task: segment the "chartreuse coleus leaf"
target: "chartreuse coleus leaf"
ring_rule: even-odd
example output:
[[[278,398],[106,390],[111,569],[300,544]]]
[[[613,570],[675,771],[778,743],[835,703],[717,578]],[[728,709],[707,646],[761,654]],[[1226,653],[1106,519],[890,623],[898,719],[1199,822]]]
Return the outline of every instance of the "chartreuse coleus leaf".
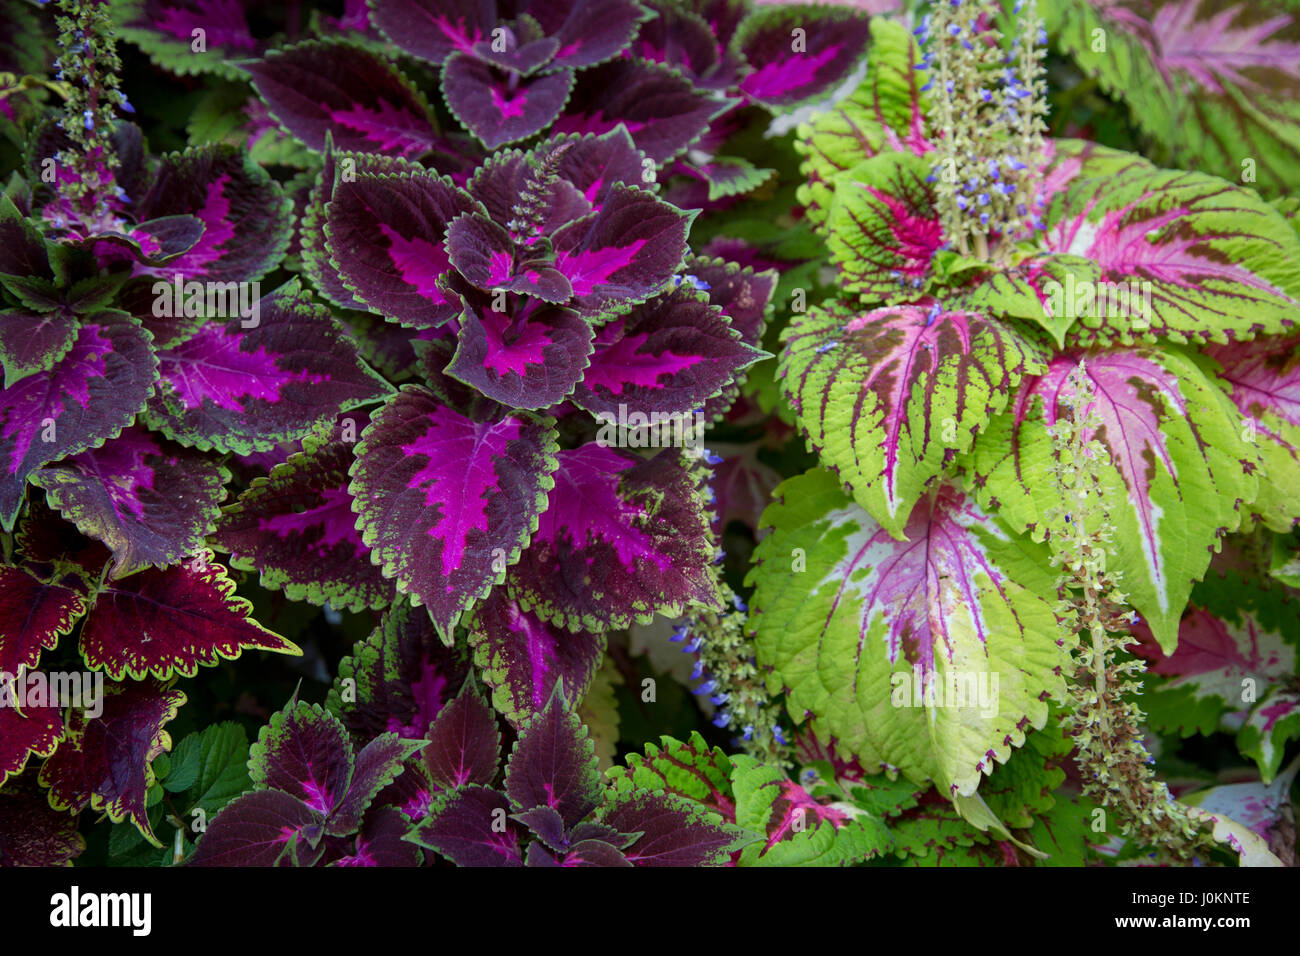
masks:
[[[74,343],[48,370],[29,375],[0,390],[0,526],[11,530],[18,511],[26,481],[38,468],[50,462],[103,444],[129,425],[151,395],[158,377],[158,362],[150,343],[150,336],[132,316],[109,309],[83,318]]]
[[[935,149],[925,134],[925,118],[929,94],[920,90],[927,82],[927,72],[919,68],[923,54],[915,38],[901,22],[878,16],[870,22],[871,38],[867,76],[852,94],[800,127],[795,146],[806,157],[801,168],[808,182],[799,189],[799,199],[814,222],[822,225],[832,205],[834,177],[883,152],[907,152],[920,156]]]
[[[151,762],[172,747],[171,737],[162,727],[174,718],[187,697],[184,693],[153,679],[104,684],[100,714],[92,717],[89,710],[71,709],[65,734],[55,753],[44,762],[38,779],[48,789],[51,806],[76,812],[87,807],[106,813],[114,823],[129,819],[152,844],[162,846],[151,830],[146,811],[146,797],[155,780]]]
[[[1120,0],[1104,3],[1064,0],[1043,6],[1050,35],[1087,73],[1099,79],[1103,89],[1125,101],[1135,122],[1159,141],[1178,164],[1254,185],[1267,195],[1284,192],[1300,183],[1296,171],[1300,152],[1300,30],[1295,6],[1276,0]]]
[[[415,602],[426,606],[448,644],[461,613],[486,595],[494,583],[503,582],[507,567],[516,562],[537,525],[554,483],[557,445],[552,418],[497,408],[473,418],[440,401],[433,392],[418,386],[406,386],[372,417],[356,450],[349,488],[364,543],[372,549],[371,559]]]
[[[60,637],[69,634],[86,610],[85,596],[74,577],[61,583],[43,581],[23,568],[0,564],[0,673],[8,680],[23,670],[37,667],[42,651],[54,649]]]
[[[855,500],[890,533],[899,537],[928,484],[957,456],[970,450],[975,437],[1005,406],[1022,377],[1046,370],[1042,350],[1010,325],[974,312],[945,312],[938,306],[899,306],[860,313],[838,304],[796,315],[784,332],[779,371],[785,393],[820,460],[852,488]]]
[[[79,648],[88,666],[105,671],[113,680],[143,679],[150,673],[163,680],[175,674],[194,676],[200,667],[239,657],[244,650],[254,649],[294,655],[302,654],[297,646],[248,617],[252,604],[234,593],[235,583],[207,549],[203,549],[189,562],[163,570],[149,568],[99,587],[80,634]]]
[[[47,502],[88,537],[104,542],[113,553],[113,576],[119,577],[141,567],[169,567],[198,550],[215,526],[230,472],[195,450],[185,448],[134,425],[101,446],[48,465],[32,476],[32,482],[45,490]]]
[[[1115,531],[1110,568],[1122,573],[1123,589],[1133,607],[1149,622],[1161,645],[1170,653],[1176,645],[1178,622],[1194,581],[1204,574],[1220,533],[1238,528],[1243,504],[1255,500],[1259,480],[1250,473],[1254,450],[1244,440],[1237,414],[1194,356],[1174,351],[1140,347],[1086,355],[1085,364],[1096,398],[1093,404],[1104,425],[1095,434],[1109,454],[1109,464],[1101,469],[1102,490]],[[976,496],[1014,528],[1043,540],[1047,532],[1045,516],[1060,503],[1054,472],[1059,465],[1049,429],[1074,400],[1069,378],[1080,358],[1064,355],[1053,360],[1045,374],[1022,384],[1007,414],[995,418],[977,441],[969,459]]]
[[[1221,576],[1212,573],[1194,587],[1192,605],[1181,621],[1177,651],[1168,655],[1158,649],[1145,626],[1135,631],[1141,642],[1135,652],[1150,660],[1143,707],[1153,728],[1187,735],[1208,735],[1220,730],[1237,731],[1237,745],[1242,754],[1256,761],[1266,783],[1278,772],[1287,741],[1300,735],[1300,688],[1296,646],[1300,644],[1300,607],[1287,589],[1246,579],[1234,570]]]
[[[735,822],[759,838],[745,847],[738,860],[739,866],[840,866],[863,862],[887,852],[892,842],[883,819],[859,812],[847,804],[838,807],[821,804],[798,784],[788,778],[780,767],[761,764],[748,754],[733,757],[734,770],[732,780],[735,796]]]
[[[1179,341],[1225,341],[1281,332],[1294,326],[1300,313],[1300,238],[1283,216],[1251,190],[1203,173],[1137,168],[1121,175],[1076,179],[1052,201],[1045,217],[1045,251],[1089,258],[1101,268],[1096,282],[1057,290],[1063,308],[1077,317],[1068,338],[1077,343],[1163,338]]]
[[[255,478],[236,503],[224,509],[213,540],[216,547],[230,552],[231,567],[259,573],[263,587],[282,589],[292,599],[356,610],[385,607],[395,596],[395,588],[370,561],[371,550],[357,530],[348,472],[354,460],[351,444],[340,441],[323,441],[308,437],[301,451],[273,468],[269,476]]]
[[[260,300],[257,316],[205,323],[196,334],[160,353],[162,381],[146,412],[146,423],[185,445],[241,454],[271,450],[277,443],[304,438],[342,413],[387,396],[392,388],[362,362],[344,328],[327,308],[312,300],[296,278]]]
[[[557,683],[566,700],[575,707],[585,693],[602,661],[606,646],[606,635],[601,632],[582,631],[572,632],[559,625],[547,622],[523,608],[498,586],[476,609],[468,627],[468,638],[481,679],[492,691],[492,704],[515,727],[544,708]]]
[[[1300,487],[1300,338],[1260,338],[1251,342],[1238,342],[1207,347],[1206,354],[1222,365],[1216,380],[1223,385],[1243,418],[1243,436],[1257,447],[1262,461],[1259,493],[1251,510],[1260,516],[1271,530],[1288,532],[1300,518],[1300,505],[1295,490]]]
[[[1045,548],[1018,536],[951,485],[941,485],[916,506],[899,542],[848,497],[832,473],[816,468],[781,485],[762,521],[773,530],[760,542],[748,582],[754,586],[753,624],[759,665],[769,669],[768,686],[785,690],[789,712],[798,720],[811,712],[813,729],[821,738],[837,738],[839,751],[856,755],[864,766],[893,767],[915,782],[935,781],[946,793],[970,795],[997,761],[1004,763],[1030,727],[1042,727],[1048,716],[1046,697],[1062,693],[1063,640],[1052,609],[1056,591]]]
[[[695,802],[717,813],[722,819],[734,822],[736,818],[736,806],[732,783],[733,761],[718,747],[710,747],[698,732],[693,732],[687,741],[681,741],[667,735],[661,736],[659,744],[647,743],[643,754],[631,753],[626,757],[626,767],[616,766],[607,771],[606,777],[616,791],[622,792],[637,789],[665,791]]]

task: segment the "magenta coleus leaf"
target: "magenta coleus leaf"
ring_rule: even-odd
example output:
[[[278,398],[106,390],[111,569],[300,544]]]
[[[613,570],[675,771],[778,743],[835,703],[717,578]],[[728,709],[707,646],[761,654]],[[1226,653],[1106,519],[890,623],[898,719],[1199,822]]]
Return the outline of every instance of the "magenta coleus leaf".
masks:
[[[149,826],[146,810],[146,794],[155,781],[151,761],[171,748],[171,736],[163,729],[186,700],[185,694],[153,679],[104,685],[100,715],[92,717],[84,710],[71,710],[63,742],[43,764],[38,780],[49,789],[50,806],[75,812],[87,808],[106,813],[114,823],[129,819],[152,844],[162,847]]]
[[[384,808],[370,814],[356,839],[354,852],[329,864],[335,866],[388,867],[418,867],[421,863],[422,855],[419,847],[405,839],[410,825],[399,811],[391,808]]]
[[[353,176],[357,174],[393,172],[397,173],[422,171],[417,164],[395,157],[359,152],[344,152],[335,148],[332,131],[326,131],[323,152],[323,167],[308,196],[305,210],[299,223],[299,242],[304,271],[320,295],[330,302],[343,308],[364,311],[368,307],[348,289],[338,271],[330,262],[325,231],[328,204],[333,198],[336,185],[341,175]]]
[[[694,8],[699,4],[683,4],[667,0],[642,0],[642,5],[655,14],[654,18],[642,24],[631,48],[632,54],[645,60],[666,65],[688,76],[698,85],[714,90],[734,85],[739,61],[731,54],[723,62],[725,42],[720,43],[709,23]]]
[[[714,554],[698,482],[678,449],[665,449],[649,461],[627,451],[591,443],[559,453],[554,487],[531,544],[508,577],[508,592],[525,610],[575,631],[624,627],[635,621],[648,622],[656,612],[675,617],[691,602],[713,605],[718,601],[709,566]]]
[[[258,790],[241,795],[223,808],[210,823],[188,863],[193,866],[266,867],[276,866],[294,841],[318,842],[323,834],[321,814],[307,806],[302,800],[278,790]]]
[[[321,442],[308,438],[303,451],[274,467],[269,476],[256,478],[235,504],[228,506],[220,518],[213,540],[216,547],[230,552],[231,567],[258,572],[263,586],[282,590],[292,599],[356,610],[384,607],[396,596],[392,582],[384,578],[370,560],[370,550],[355,527],[348,471],[354,459],[351,445],[342,441]]]
[[[48,371],[27,377],[0,391],[0,525],[9,530],[17,513],[26,479],[37,469],[50,461],[100,445],[130,423],[152,393],[157,376],[157,364],[144,329],[126,313],[106,311],[84,319],[74,346]]]
[[[430,817],[413,833],[413,839],[459,866],[470,867],[506,867],[523,865],[521,846],[522,828],[506,816],[510,811],[510,803],[504,793],[471,783],[456,790],[432,808]]]
[[[252,75],[254,87],[281,125],[314,151],[324,150],[328,133],[339,150],[414,158],[434,144],[433,123],[427,101],[391,62],[345,39],[301,42],[271,53],[265,59],[244,67]]]
[[[77,831],[77,815],[56,810],[50,806],[46,793],[33,778],[26,778],[23,782],[5,787],[0,793],[0,867],[43,867],[68,866],[85,850],[85,841]]]
[[[514,562],[534,529],[552,483],[556,446],[553,421],[519,411],[475,420],[439,402],[431,391],[408,385],[375,415],[357,447],[350,488],[363,537],[386,576],[395,579],[398,590],[423,603],[449,643],[458,616],[504,577],[506,567]]]
[[[186,252],[161,266],[141,267],[141,271],[169,280],[178,272],[188,279],[200,278],[220,282],[245,282],[259,279],[277,266],[287,248],[292,228],[292,203],[276,182],[241,149],[223,143],[163,156],[147,190],[134,209],[140,220],[182,215],[197,217],[205,228],[200,238]]]
[[[685,285],[653,298],[597,329],[591,362],[573,396],[573,403],[598,416],[611,416],[617,421],[620,406],[643,413],[683,414],[700,408],[734,382],[739,372],[768,354],[744,342],[738,332],[732,329],[725,313]]]
[[[441,710],[428,729],[429,743],[422,752],[422,760],[433,784],[444,790],[452,790],[470,784],[491,785],[496,779],[500,757],[501,736],[496,716],[491,707],[467,681],[456,698]]]
[[[639,188],[616,185],[599,211],[563,227],[554,236],[555,266],[570,282],[574,297],[568,305],[590,316],[623,309],[644,300],[663,288],[680,267],[687,249],[686,236],[697,212],[684,212]]]
[[[211,552],[203,549],[188,563],[164,570],[149,568],[101,587],[81,632],[79,647],[88,666],[103,670],[115,680],[144,678],[151,673],[162,680],[174,674],[194,676],[200,665],[210,666],[239,656],[244,650],[253,649],[300,655],[298,647],[249,618],[250,602],[233,594],[235,585],[222,566],[213,562]]]
[[[185,445],[242,453],[271,449],[277,442],[305,437],[313,429],[333,421],[339,413],[379,399],[391,390],[385,381],[363,364],[343,328],[326,308],[314,302],[295,279],[261,299],[256,315],[205,325],[193,336],[160,354],[162,380],[157,397],[148,405],[147,422]]]
[[[45,490],[47,501],[84,534],[105,543],[113,553],[113,576],[119,576],[146,566],[167,567],[199,549],[208,533],[214,529],[230,472],[197,452],[177,445],[134,425],[102,446],[49,465],[32,476],[33,483]]]
[[[863,55],[870,41],[869,18],[855,11],[810,4],[782,5],[757,9],[741,23],[732,42],[732,48],[740,53],[752,70],[740,80],[740,90],[753,100],[770,108],[787,108],[809,100],[828,95],[849,76]]]
[[[0,564],[0,673],[7,680],[25,669],[37,668],[42,650],[54,650],[60,637],[68,634],[87,609],[82,594],[75,588],[43,581],[22,568]]]
[[[5,672],[0,680],[0,748],[0,784],[5,784],[11,776],[16,776],[22,772],[30,757],[44,758],[51,755],[64,737],[65,728],[61,706],[35,706],[31,701],[18,701],[19,691],[27,686],[26,678],[45,677],[41,674],[29,672],[16,678],[14,672]],[[25,703],[23,710],[18,709],[18,703]]]
[[[556,687],[545,708],[523,724],[506,767],[504,787],[514,811],[523,811],[538,807],[549,807],[558,813],[567,826],[572,826],[586,817],[599,804],[601,789],[596,754],[587,729]]]
[[[345,728],[334,716],[320,706],[300,701],[273,714],[250,749],[249,772],[255,788],[277,790],[295,797],[324,818],[329,816],[347,795],[354,768],[352,746]]]
[[[522,608],[506,595],[503,588],[497,588],[476,610],[469,624],[469,639],[483,682],[492,689],[493,705],[516,727],[544,708],[556,687],[571,706],[576,706],[590,685],[604,657],[606,638],[603,633],[586,631],[572,632],[543,620]]]
[[[448,107],[459,122],[478,138],[489,150],[526,138],[547,128],[562,111],[574,86],[574,73],[567,69],[525,78],[514,72],[502,70],[474,57],[459,52],[451,55],[444,64],[442,86]]]
[[[605,133],[622,124],[628,129],[636,146],[656,163],[664,163],[685,151],[703,135],[711,121],[730,107],[729,103],[705,91],[696,89],[681,75],[662,65],[634,59],[619,59],[583,72],[564,112],[552,127],[554,133]]]
[[[476,44],[492,38],[492,31],[498,24],[497,8],[495,2],[475,2],[471,0],[371,0],[371,21],[394,44],[406,52],[435,64],[441,64],[453,51],[470,52]]]
[[[459,325],[456,352],[444,372],[475,389],[482,394],[510,408],[538,410],[560,403],[572,393],[590,362],[594,335],[591,325],[574,310],[525,297],[506,297],[507,312],[491,309],[490,297],[466,297]]]
[[[723,825],[708,819],[697,806],[674,794],[635,790],[612,796],[600,814],[600,820],[622,833],[639,833],[641,837],[621,852],[633,866],[658,866],[691,867],[721,865],[726,862],[728,851],[735,841],[735,834]]]
[[[480,211],[477,203],[448,179],[429,173],[376,174],[358,172],[354,180],[338,181],[326,211],[325,236],[330,262],[354,297],[375,312],[404,325],[427,329],[445,322],[459,313],[460,299],[444,291],[437,281],[451,269],[444,243],[447,224],[462,213]]]
[[[407,738],[423,738],[431,722],[460,689],[470,666],[462,650],[447,647],[440,639],[426,611],[403,601],[389,607],[371,636],[355,645],[352,655],[341,662],[334,688],[330,691],[328,705],[357,737],[367,741],[389,730]]]
[[[852,490],[855,500],[891,533],[899,535],[929,483],[958,455],[969,451],[976,437],[1006,405],[1022,377],[1045,370],[1044,353],[1013,326],[974,312],[944,311],[937,303],[874,309],[858,315],[845,306],[817,307],[796,316],[784,335],[786,342],[778,372],[786,395],[810,441],[822,459]]]
[[[4,374],[4,387],[8,388],[27,376],[51,368],[73,347],[77,337],[78,323],[72,315],[58,312],[51,312],[39,315],[22,311],[0,313],[0,361]]]

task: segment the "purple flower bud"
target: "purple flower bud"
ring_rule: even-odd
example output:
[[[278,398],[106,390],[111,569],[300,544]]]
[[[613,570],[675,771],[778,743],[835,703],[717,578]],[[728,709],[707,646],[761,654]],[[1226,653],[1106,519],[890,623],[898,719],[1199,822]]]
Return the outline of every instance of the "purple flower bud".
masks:
[[[710,698],[710,702],[715,706],[720,706],[729,700],[729,695],[724,692],[715,694]]]
[[[725,728],[730,722],[730,715],[725,711],[720,711],[715,717],[712,722],[716,727]]]
[[[702,661],[697,660],[693,669],[690,675],[690,679],[693,680],[699,679],[703,674],[704,665]]]
[[[702,646],[703,641],[702,637],[697,636],[683,647],[683,653],[690,653],[692,654],[698,652]]]
[[[717,681],[713,679],[710,679],[695,689],[694,693],[701,696],[710,695],[717,689]]]
[[[950,35],[955,37],[961,34],[962,31],[960,25],[956,24],[949,24],[948,31]]]
[[[746,725],[743,729],[743,739],[747,741],[751,740],[753,735],[753,725]]]
[[[779,725],[774,725],[772,731],[774,737],[779,744],[784,745],[788,745],[789,742],[784,733]]]
[[[83,111],[83,117],[84,125],[86,130],[94,130],[94,118],[93,113],[90,109]]]

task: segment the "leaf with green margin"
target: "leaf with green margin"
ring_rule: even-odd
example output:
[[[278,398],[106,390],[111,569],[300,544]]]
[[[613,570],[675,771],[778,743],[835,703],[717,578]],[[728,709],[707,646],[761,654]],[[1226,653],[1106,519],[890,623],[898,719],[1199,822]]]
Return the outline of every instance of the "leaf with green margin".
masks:
[[[230,567],[258,573],[262,587],[283,590],[290,599],[357,611],[382,608],[392,601],[397,590],[370,561],[371,551],[355,528],[356,517],[352,509],[353,499],[348,491],[349,469],[353,462],[353,445],[340,441],[324,441],[309,437],[303,441],[303,450],[273,468],[269,476],[256,477],[235,503],[225,508],[213,537],[214,546],[230,552]]]
[[[515,812],[547,806],[557,811],[569,827],[577,824],[600,804],[601,788],[593,744],[585,727],[563,698],[557,686],[544,710],[524,724],[506,765],[504,787]]]
[[[1042,351],[1010,326],[976,313],[942,312],[939,306],[896,306],[859,313],[838,304],[796,315],[784,331],[778,374],[784,381],[782,389],[821,461],[851,487],[856,502],[898,538],[930,481],[941,474],[956,457],[969,451],[977,435],[1005,406],[1022,377],[1045,371]]]
[[[801,168],[809,182],[799,189],[798,198],[815,224],[822,224],[832,205],[832,183],[837,175],[853,168],[863,161],[885,152],[909,152],[919,156],[935,149],[924,129],[929,96],[921,91],[927,80],[925,71],[918,69],[924,52],[903,23],[883,17],[874,17],[870,25],[872,37],[866,77],[854,93],[800,127],[795,147],[806,157]]]
[[[737,755],[732,761],[735,769],[731,781],[735,792],[736,824],[760,836],[759,840],[746,846],[738,859],[738,866],[846,866],[872,859],[887,851],[892,843],[889,832],[882,819],[819,803],[797,784],[787,778],[782,768],[762,764],[749,755]]]
[[[214,529],[231,472],[201,453],[174,444],[138,426],[131,426],[98,448],[90,449],[42,468],[31,477],[32,483],[45,490],[47,502],[86,536],[103,542],[113,553],[112,577],[119,577],[146,567],[167,568],[199,550],[208,534]]]
[[[60,579],[63,583],[43,581],[23,568],[0,564],[0,672],[7,680],[18,674],[20,670],[37,667],[43,650],[54,650],[60,637],[70,634],[76,623],[86,613],[86,602],[78,587],[68,587],[63,584],[78,584],[78,579]]]
[[[425,741],[400,738],[396,733],[386,732],[368,743],[356,754],[355,762],[346,793],[326,820],[325,827],[328,835],[347,836],[360,830],[367,811],[378,795],[404,772],[404,765],[407,758],[424,748]]]
[[[1255,761],[1265,783],[1271,782],[1281,766],[1288,742],[1300,738],[1300,681],[1293,680],[1289,687],[1270,686],[1252,708],[1236,739],[1238,750],[1244,756]]]
[[[50,806],[46,792],[39,787],[34,778],[26,778],[22,783],[5,787],[0,793],[0,867],[36,867],[69,866],[86,848],[85,840],[77,831],[77,815],[60,812]]]
[[[173,8],[171,19],[176,25],[166,29],[152,18],[163,16],[149,0],[111,0],[112,20],[120,37],[139,47],[157,67],[180,76],[211,74],[227,79],[243,80],[247,77],[234,63],[234,59],[261,52],[265,44],[253,36],[246,19],[245,4],[240,0],[222,5],[219,13],[206,14],[221,20],[212,23],[205,17],[206,9],[195,3],[205,12]],[[205,29],[203,51],[194,50],[195,38],[190,31],[195,28]],[[215,35],[210,44],[207,39],[207,28]]]
[[[701,804],[731,823],[736,821],[736,806],[732,786],[733,762],[719,746],[710,747],[698,732],[693,731],[689,739],[684,742],[667,735],[660,736],[660,744],[647,741],[643,754],[631,753],[626,756],[626,766],[616,766],[607,771],[606,778],[617,792],[639,789],[668,792]]]
[[[841,750],[857,755],[864,766],[891,766],[918,784],[933,779],[949,792],[968,794],[1024,740],[1026,727],[1041,728],[1049,715],[1045,697],[1063,695],[1064,637],[1052,612],[1057,589],[1045,548],[1018,537],[952,486],[944,485],[914,509],[901,544],[847,497],[831,472],[815,469],[780,485],[763,521],[772,530],[755,549],[757,564],[746,580],[755,587],[751,618],[759,667],[770,669],[768,688],[785,690],[788,711],[798,721],[811,711],[813,729],[820,737],[837,737]],[[997,678],[993,709],[947,693],[963,690],[971,679],[988,694]],[[792,574],[790,555],[807,566]],[[922,688],[921,700],[911,700],[914,682]],[[957,706],[932,707],[937,700]]]
[[[4,388],[8,389],[23,378],[51,368],[69,352],[77,338],[78,324],[74,316],[59,312],[51,312],[40,315],[19,311],[0,312],[0,361],[4,374]]]
[[[1220,342],[1282,332],[1295,326],[1300,310],[1300,238],[1279,212],[1252,191],[1203,173],[1137,168],[1123,174],[1075,180],[1053,200],[1045,216],[1045,251],[1092,258],[1100,267],[1099,285],[1081,288],[1073,303],[1063,302],[1078,318],[1068,336],[1072,344],[1159,338]],[[1142,304],[1135,308],[1131,302],[1134,282]]]
[[[149,824],[146,809],[146,796],[155,783],[151,762],[172,747],[171,737],[162,727],[176,716],[187,695],[154,679],[124,683],[109,682],[104,685],[101,715],[92,718],[83,710],[71,709],[65,735],[54,754],[45,760],[38,781],[49,789],[50,806],[76,812],[87,807],[107,814],[114,823],[129,819],[152,844],[161,847]]]
[[[1285,193],[1300,184],[1296,171],[1300,155],[1300,24],[1274,0],[1125,0],[1090,3],[1085,0],[1058,0],[1043,7],[1046,24],[1058,47],[1069,53],[1084,72],[1099,79],[1102,89],[1126,102],[1134,122],[1158,141],[1178,165],[1212,171],[1253,184],[1266,195]],[[1095,42],[1100,29],[1107,40],[1102,50]],[[1253,159],[1247,180],[1244,159]]]
[[[1131,605],[1150,623],[1162,645],[1171,651],[1177,642],[1178,621],[1194,582],[1204,574],[1221,531],[1236,529],[1241,521],[1241,503],[1254,500],[1259,481],[1248,472],[1253,450],[1242,438],[1237,413],[1204,371],[1205,360],[1179,351],[1138,347],[1085,355],[1088,376],[1102,424],[1096,434],[1111,459],[1100,471],[1101,488],[1115,531],[1110,569],[1120,572]],[[1071,378],[1080,356],[1065,355],[1055,358],[1043,376],[1023,382],[1008,412],[994,420],[976,442],[968,462],[977,498],[1019,532],[1030,531],[1036,540],[1051,539],[1045,516],[1061,502],[1054,469],[1059,467],[1049,429],[1074,399]]]
[[[100,587],[80,633],[79,648],[88,667],[104,670],[113,680],[142,679],[151,673],[161,680],[176,674],[193,677],[201,666],[215,666],[222,660],[231,660],[252,649],[300,656],[300,648],[248,617],[253,604],[235,593],[235,583],[207,549],[202,549],[190,562],[163,570],[149,568]]]

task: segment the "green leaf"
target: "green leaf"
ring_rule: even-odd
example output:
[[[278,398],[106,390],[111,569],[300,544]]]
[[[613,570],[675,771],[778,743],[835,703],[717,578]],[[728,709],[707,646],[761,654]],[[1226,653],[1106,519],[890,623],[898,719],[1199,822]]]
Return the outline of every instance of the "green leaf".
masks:
[[[835,737],[841,750],[856,756],[863,766],[890,766],[918,784],[933,779],[948,792],[972,794],[985,774],[1023,743],[1026,729],[1043,727],[1048,715],[1046,697],[1063,695],[1064,638],[1052,610],[1057,591],[1045,549],[1015,535],[952,486],[941,486],[915,508],[900,543],[846,496],[831,473],[817,469],[780,485],[762,523],[773,530],[760,542],[748,581],[754,588],[752,620],[759,668],[769,669],[768,689],[785,692],[788,711],[797,722],[811,712],[813,730],[821,740]]]
[[[171,792],[189,791],[187,810],[200,808],[210,817],[234,798],[252,787],[247,768],[249,746],[245,729],[236,722],[223,722],[208,726],[203,731],[190,734],[178,744],[172,756],[173,769],[165,784]],[[187,778],[190,783],[180,786]]]

